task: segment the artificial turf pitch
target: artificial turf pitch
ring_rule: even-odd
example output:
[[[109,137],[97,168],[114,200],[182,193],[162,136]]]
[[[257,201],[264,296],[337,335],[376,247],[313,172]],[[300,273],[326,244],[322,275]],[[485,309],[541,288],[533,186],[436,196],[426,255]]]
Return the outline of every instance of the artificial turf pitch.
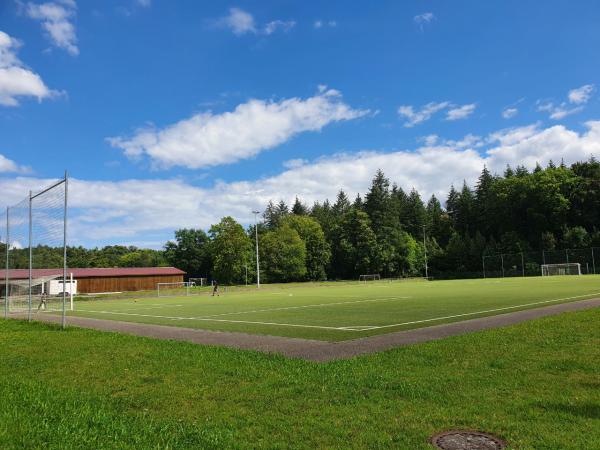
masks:
[[[211,297],[206,290],[197,295],[165,297],[150,297],[77,301],[72,315],[105,319],[215,330],[232,331],[332,341],[339,341],[422,327],[591,298],[600,297],[600,275],[576,276],[439,281],[385,281],[362,283],[332,283],[279,285],[265,286],[259,290],[248,289],[221,293],[219,297]]]

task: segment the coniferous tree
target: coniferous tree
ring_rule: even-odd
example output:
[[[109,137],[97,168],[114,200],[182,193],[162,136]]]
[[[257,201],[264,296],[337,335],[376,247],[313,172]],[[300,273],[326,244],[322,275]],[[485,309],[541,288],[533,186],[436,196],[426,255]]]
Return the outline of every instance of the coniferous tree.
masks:
[[[307,206],[299,200],[298,196],[296,196],[295,199],[291,212],[295,215],[308,215],[309,211]]]
[[[340,190],[337,196],[336,201],[332,207],[333,213],[340,216],[346,213],[350,209],[351,205],[349,200],[344,191]]]

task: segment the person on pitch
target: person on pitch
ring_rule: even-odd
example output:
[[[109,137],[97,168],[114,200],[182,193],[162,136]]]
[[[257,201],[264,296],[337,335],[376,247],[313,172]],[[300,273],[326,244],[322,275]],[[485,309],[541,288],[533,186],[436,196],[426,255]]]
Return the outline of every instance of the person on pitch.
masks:
[[[214,297],[215,295],[220,296],[220,295],[218,291],[218,284],[217,280],[214,280],[213,283],[213,289],[212,296]]]
[[[47,295],[46,293],[42,293],[40,298],[40,302],[37,309],[38,313],[40,310],[46,310],[47,308]]]

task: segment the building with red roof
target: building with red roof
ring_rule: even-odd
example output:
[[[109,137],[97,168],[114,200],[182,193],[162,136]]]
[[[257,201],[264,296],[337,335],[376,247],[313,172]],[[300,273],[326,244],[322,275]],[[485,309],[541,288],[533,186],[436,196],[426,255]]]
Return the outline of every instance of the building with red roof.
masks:
[[[184,282],[185,271],[172,267],[148,267],[140,268],[71,268],[67,269],[68,278],[72,277],[77,283],[77,293],[93,293],[150,290],[156,289],[158,283],[165,283]],[[63,268],[55,269],[32,269],[32,279],[39,279],[62,278]],[[10,281],[25,280],[29,278],[29,269],[13,269],[8,271],[8,277]],[[5,285],[6,274],[5,270],[0,270],[0,285]]]

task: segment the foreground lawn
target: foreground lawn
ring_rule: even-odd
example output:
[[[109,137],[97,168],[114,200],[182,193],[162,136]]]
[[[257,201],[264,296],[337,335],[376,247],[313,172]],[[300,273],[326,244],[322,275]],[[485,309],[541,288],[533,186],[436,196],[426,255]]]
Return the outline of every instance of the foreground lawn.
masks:
[[[76,302],[74,315],[106,319],[208,329],[297,337],[333,341],[338,341],[514,311],[600,296],[600,275],[583,276],[543,277],[440,281],[406,281],[362,283],[313,283],[267,286],[260,290],[246,290],[222,293],[221,297],[199,296],[109,300],[105,299]]]
[[[344,448],[428,448],[427,439],[432,433],[451,428],[469,428],[492,432],[509,441],[512,448],[583,449],[600,447],[600,309],[546,318],[519,325],[402,348],[352,360],[321,364],[250,352],[207,347],[71,328],[63,332],[47,324],[0,320],[0,448],[44,447],[49,448]]]

